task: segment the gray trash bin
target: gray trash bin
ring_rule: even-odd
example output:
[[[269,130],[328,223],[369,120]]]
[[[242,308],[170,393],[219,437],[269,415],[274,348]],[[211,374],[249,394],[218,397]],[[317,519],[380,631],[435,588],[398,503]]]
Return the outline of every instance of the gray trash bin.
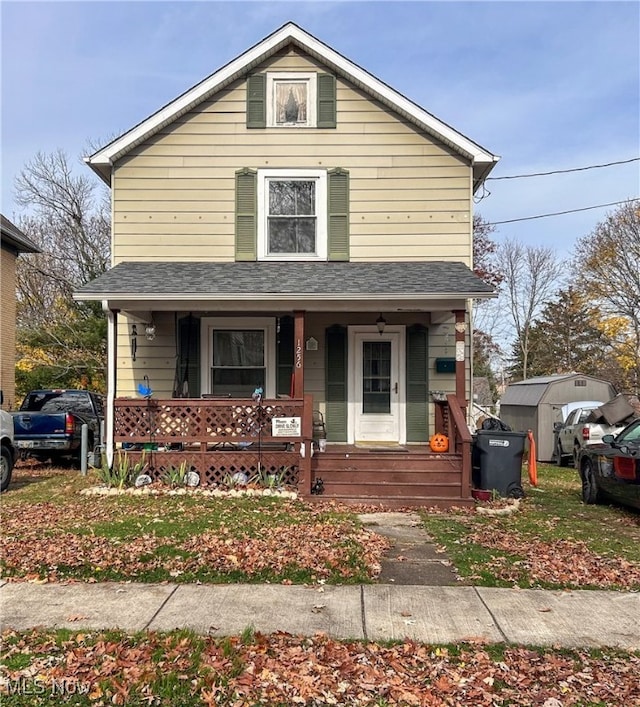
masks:
[[[474,482],[477,488],[485,490],[494,490],[504,497],[520,498],[524,496],[521,479],[522,462],[525,448],[526,433],[509,431],[493,430],[478,430],[475,437],[473,454],[475,458],[474,463]]]

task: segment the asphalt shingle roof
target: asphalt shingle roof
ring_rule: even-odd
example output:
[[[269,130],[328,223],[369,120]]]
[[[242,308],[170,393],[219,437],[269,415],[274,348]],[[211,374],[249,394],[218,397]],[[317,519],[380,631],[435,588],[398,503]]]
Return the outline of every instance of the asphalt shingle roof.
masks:
[[[255,293],[265,295],[308,294],[313,296],[358,295],[432,295],[473,297],[489,295],[494,291],[461,262],[434,261],[430,262],[356,262],[129,262],[119,264],[97,279],[82,286],[75,294],[80,299],[84,296],[118,297],[130,294],[156,296],[175,294],[199,296]]]

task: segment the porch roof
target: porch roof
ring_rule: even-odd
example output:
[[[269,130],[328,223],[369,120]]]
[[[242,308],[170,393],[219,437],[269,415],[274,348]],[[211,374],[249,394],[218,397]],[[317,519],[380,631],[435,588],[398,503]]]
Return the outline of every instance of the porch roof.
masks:
[[[283,301],[287,300],[319,302],[371,300],[376,309],[381,301],[445,301],[495,297],[495,291],[461,262],[434,261],[428,262],[134,262],[120,263],[95,280],[84,285],[73,294],[76,300],[99,300],[124,303],[192,302],[213,300],[230,302]]]

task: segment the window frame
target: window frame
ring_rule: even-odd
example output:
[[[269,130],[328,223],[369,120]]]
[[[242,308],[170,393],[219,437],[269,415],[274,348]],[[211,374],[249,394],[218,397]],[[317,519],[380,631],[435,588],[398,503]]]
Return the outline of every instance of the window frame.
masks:
[[[281,129],[300,129],[317,127],[317,72],[266,72],[266,126]],[[307,118],[305,123],[276,123],[275,96],[276,84],[280,82],[292,82],[305,83],[307,87]]]
[[[202,317],[201,322],[201,382],[201,394],[212,395],[212,381],[211,370],[213,366],[213,332],[222,330],[231,331],[245,330],[258,331],[263,331],[264,335],[265,382],[264,393],[264,398],[274,398],[276,390],[276,326],[275,319],[270,317]]]
[[[326,261],[328,257],[328,179],[326,170],[290,169],[259,169],[257,176],[257,260],[290,261]],[[270,180],[277,181],[295,180],[315,182],[316,234],[316,246],[315,253],[268,253],[269,184]]]

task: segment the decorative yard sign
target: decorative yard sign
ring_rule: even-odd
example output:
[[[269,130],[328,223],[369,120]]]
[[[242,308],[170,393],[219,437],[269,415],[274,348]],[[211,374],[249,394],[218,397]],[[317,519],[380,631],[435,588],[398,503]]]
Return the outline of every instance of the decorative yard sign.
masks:
[[[280,417],[272,419],[272,436],[275,437],[281,436],[286,437],[297,437],[301,436],[301,417]]]

